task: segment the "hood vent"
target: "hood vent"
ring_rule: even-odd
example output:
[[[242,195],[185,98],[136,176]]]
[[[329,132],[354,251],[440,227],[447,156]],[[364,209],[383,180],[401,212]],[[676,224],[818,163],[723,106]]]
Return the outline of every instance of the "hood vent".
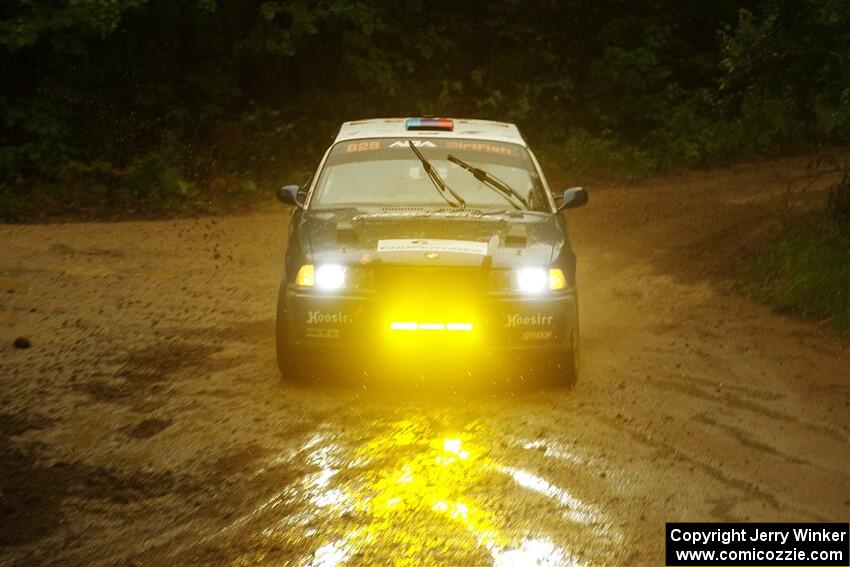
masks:
[[[351,222],[346,221],[337,223],[336,228],[336,235],[338,243],[356,243],[358,239],[356,230]]]
[[[425,210],[424,207],[410,206],[394,206],[392,207],[382,207],[381,210],[382,213],[400,213],[421,212]]]
[[[527,243],[527,233],[526,226],[521,224],[515,224],[510,227],[509,231],[505,234],[504,241],[504,245],[507,247],[524,247]]]

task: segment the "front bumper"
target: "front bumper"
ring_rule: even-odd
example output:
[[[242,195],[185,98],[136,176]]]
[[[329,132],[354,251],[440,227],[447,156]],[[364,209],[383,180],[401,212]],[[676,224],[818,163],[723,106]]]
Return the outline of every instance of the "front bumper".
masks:
[[[434,348],[445,349],[459,348],[467,353],[471,348],[482,351],[563,350],[570,347],[572,335],[577,327],[577,300],[575,290],[532,297],[502,294],[483,295],[475,298],[458,299],[449,294],[437,299],[410,297],[393,299],[373,294],[320,293],[287,286],[279,317],[285,317],[289,344],[294,347],[323,349],[332,348],[376,349],[385,352],[423,347],[433,354]]]

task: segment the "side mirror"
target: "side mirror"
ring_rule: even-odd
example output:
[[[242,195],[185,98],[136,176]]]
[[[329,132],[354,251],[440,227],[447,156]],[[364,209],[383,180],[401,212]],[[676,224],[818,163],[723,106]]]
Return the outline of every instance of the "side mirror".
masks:
[[[292,206],[303,207],[303,204],[298,201],[299,185],[285,185],[277,190],[277,197],[283,204]]]
[[[589,200],[587,192],[581,187],[573,187],[564,191],[561,203],[558,208],[558,212],[567,209],[576,208],[585,205]]]

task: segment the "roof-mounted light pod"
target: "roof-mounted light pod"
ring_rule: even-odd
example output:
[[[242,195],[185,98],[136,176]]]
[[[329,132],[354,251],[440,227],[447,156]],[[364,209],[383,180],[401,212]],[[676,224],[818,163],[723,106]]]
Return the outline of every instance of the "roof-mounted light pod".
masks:
[[[408,118],[405,122],[406,131],[453,131],[453,120],[446,118]]]

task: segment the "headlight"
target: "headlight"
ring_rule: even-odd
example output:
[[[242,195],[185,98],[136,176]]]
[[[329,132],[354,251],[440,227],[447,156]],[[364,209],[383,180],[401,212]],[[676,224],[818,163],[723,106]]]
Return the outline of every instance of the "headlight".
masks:
[[[316,284],[320,289],[329,290],[336,290],[342,288],[345,283],[345,267],[335,264],[319,265],[316,271]]]
[[[542,293],[547,290],[559,290],[566,288],[566,279],[562,270],[558,268],[551,268],[547,270],[544,268],[522,268],[514,271],[514,289],[522,293],[533,294],[537,294]]]
[[[343,288],[346,282],[346,267],[336,264],[325,264],[314,267],[313,265],[308,264],[302,266],[299,270],[295,281],[296,285],[307,287],[317,287],[323,290],[337,290]]]
[[[541,268],[523,268],[516,271],[515,280],[517,290],[524,293],[534,294],[539,293],[548,288],[548,281],[546,271]]]

